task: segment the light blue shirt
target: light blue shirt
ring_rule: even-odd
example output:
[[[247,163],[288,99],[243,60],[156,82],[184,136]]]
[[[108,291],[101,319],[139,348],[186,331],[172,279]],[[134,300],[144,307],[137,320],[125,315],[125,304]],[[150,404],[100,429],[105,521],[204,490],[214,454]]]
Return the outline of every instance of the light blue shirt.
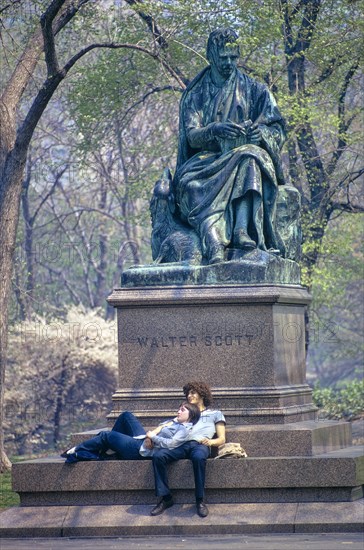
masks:
[[[143,443],[139,451],[140,454],[145,457],[149,457],[153,455],[155,449],[162,448],[172,449],[181,445],[189,439],[189,435],[192,428],[193,424],[189,422],[181,423],[177,422],[176,419],[163,423],[166,424],[159,433],[151,438],[154,445],[153,449],[146,449]]]
[[[200,441],[205,438],[211,439],[216,432],[216,423],[221,422],[226,423],[225,418],[222,412],[218,410],[208,408],[201,412],[201,415],[199,420],[192,428],[189,433],[189,440],[193,440]]]

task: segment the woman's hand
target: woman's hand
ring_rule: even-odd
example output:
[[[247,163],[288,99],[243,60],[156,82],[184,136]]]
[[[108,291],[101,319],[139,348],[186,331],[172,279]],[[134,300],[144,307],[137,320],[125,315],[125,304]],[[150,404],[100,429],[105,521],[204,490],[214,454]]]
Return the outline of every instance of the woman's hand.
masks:
[[[152,441],[149,437],[146,437],[144,440],[144,447],[149,450],[153,449],[154,445]]]
[[[209,447],[213,446],[212,441],[214,441],[208,438],[205,438],[201,440],[200,443]]]

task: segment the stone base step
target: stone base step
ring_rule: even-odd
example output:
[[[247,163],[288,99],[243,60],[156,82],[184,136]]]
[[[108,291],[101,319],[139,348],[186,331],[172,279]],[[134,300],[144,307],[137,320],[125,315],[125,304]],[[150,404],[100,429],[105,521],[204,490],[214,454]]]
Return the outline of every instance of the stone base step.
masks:
[[[259,425],[227,426],[227,441],[239,442],[246,451],[249,457],[302,456],[313,456],[334,450],[351,446],[352,440],[351,423],[347,422],[327,421],[310,421],[281,425]],[[71,438],[70,447],[95,436],[103,429],[111,429],[107,427],[95,430],[72,434]]]
[[[234,459],[208,459],[206,473],[206,493],[208,501],[212,503],[349,501],[361,498],[363,494],[362,486],[364,482],[364,459],[362,447],[357,446],[338,450],[315,457],[285,457]],[[66,464],[63,459],[54,457],[17,463],[13,465],[13,490],[19,492],[22,506],[57,505],[135,504],[151,504],[155,502],[152,464],[150,460],[133,461],[119,460],[84,462]],[[194,482],[191,464],[189,460],[182,460],[170,465],[169,474],[170,486],[177,503],[182,504],[194,501]]]
[[[210,515],[203,519],[198,517],[192,504],[175,505],[160,516],[154,517],[149,516],[151,507],[146,505],[116,506],[68,506],[11,508],[0,514],[0,534],[1,538],[40,537],[91,537],[188,535],[283,533],[337,533],[362,532],[363,518],[363,500],[349,503],[239,504],[209,504]]]

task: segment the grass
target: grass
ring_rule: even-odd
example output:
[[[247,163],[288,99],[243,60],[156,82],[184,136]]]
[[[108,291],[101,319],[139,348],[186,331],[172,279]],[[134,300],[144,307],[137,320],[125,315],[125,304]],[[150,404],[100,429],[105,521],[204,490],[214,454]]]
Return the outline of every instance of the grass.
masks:
[[[20,498],[18,494],[12,490],[11,485],[11,472],[0,473],[0,512],[7,508],[15,506],[19,506],[20,502]],[[49,452],[43,452],[35,455],[19,456],[11,456],[11,462],[13,463],[31,459],[35,458],[39,458],[45,456],[49,456]],[[0,543],[0,550],[1,548],[1,541]]]
[[[12,491],[11,486],[11,472],[0,473],[0,509],[11,507],[19,505],[20,501],[18,494]]]

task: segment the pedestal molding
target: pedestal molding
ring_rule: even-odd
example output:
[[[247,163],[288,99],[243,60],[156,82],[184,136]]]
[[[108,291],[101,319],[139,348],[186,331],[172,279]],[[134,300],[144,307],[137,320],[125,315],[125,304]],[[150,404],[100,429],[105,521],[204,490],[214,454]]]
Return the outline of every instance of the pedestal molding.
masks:
[[[255,386],[252,388],[243,387],[237,388],[224,388],[216,387],[211,389],[215,400],[218,401],[219,397],[228,397],[230,398],[244,396],[255,396],[260,393],[268,396],[270,395],[277,396],[304,393],[311,393],[312,390],[308,384],[301,384],[297,385],[267,386]],[[117,389],[112,398],[133,398],[154,399],[165,398],[172,399],[176,398],[183,399],[182,390],[170,387],[170,388],[162,387],[164,388],[142,389],[142,390],[130,388]]]
[[[184,306],[202,304],[211,304],[215,306],[219,304],[227,304],[231,305],[248,303],[253,305],[265,303],[270,304],[278,303],[307,305],[311,301],[311,297],[305,288],[299,285],[263,285],[212,285],[208,287],[196,285],[153,287],[116,288],[108,298],[108,303],[115,307],[125,307],[136,306],[140,307],[180,305]]]

